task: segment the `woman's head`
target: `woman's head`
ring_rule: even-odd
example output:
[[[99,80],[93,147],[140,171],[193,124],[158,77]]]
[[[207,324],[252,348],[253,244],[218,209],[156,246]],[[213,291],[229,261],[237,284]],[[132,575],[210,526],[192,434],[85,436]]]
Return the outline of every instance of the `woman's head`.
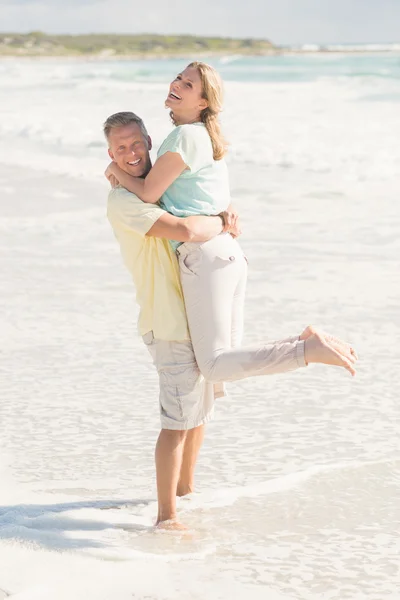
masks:
[[[214,160],[222,159],[226,151],[226,143],[222,135],[218,119],[219,114],[222,110],[223,96],[222,81],[217,71],[211,66],[201,62],[191,62],[183,72],[179,74],[171,84],[169,93],[165,105],[171,109],[170,115],[175,125],[197,122],[204,122],[212,141]]]

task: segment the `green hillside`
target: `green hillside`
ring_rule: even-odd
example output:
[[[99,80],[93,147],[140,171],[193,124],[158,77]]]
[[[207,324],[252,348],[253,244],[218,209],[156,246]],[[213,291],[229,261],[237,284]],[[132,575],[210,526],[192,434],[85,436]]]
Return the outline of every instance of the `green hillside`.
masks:
[[[83,56],[122,57],[127,56],[150,57],[167,56],[191,54],[267,54],[274,50],[274,46],[267,40],[245,39],[188,36],[136,35],[101,34],[75,35],[50,35],[40,32],[33,32],[26,34],[0,33],[0,56]]]

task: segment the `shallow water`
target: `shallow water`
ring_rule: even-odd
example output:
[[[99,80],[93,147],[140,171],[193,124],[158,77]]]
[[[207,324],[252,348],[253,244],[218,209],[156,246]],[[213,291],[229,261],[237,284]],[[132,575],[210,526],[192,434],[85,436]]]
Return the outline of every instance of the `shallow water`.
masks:
[[[295,334],[311,321],[353,342],[361,357],[356,379],[339,370],[314,367],[290,375],[230,384],[231,398],[218,403],[215,421],[209,426],[197,473],[198,492],[180,503],[180,516],[193,530],[185,536],[153,533],[155,510],[153,451],[158,432],[157,379],[135,329],[134,290],[123,267],[105,213],[106,184],[100,178],[106,150],[101,139],[101,123],[112,110],[130,109],[133,97],[157,143],[168,130],[166,115],[161,113],[164,84],[150,78],[141,84],[88,76],[74,87],[71,62],[36,64],[18,60],[7,64],[20,74],[17,82],[2,65],[0,144],[4,160],[0,170],[0,309],[2,334],[0,396],[1,493],[0,518],[0,587],[21,600],[65,598],[216,599],[223,598],[382,600],[399,598],[400,576],[398,568],[400,509],[399,382],[400,337],[399,290],[400,211],[398,205],[400,113],[395,79],[314,75],[309,81],[228,82],[225,126],[232,145],[230,164],[233,195],[243,218],[242,244],[250,262],[245,343]],[[37,74],[47,83],[37,90],[31,83]],[[84,64],[78,70],[104,69],[102,65]]]

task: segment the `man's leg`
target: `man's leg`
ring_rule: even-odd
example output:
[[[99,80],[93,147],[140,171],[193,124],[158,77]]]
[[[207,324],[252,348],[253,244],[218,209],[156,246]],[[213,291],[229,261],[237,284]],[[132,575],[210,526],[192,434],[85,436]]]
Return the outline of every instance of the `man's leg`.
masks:
[[[203,380],[195,360],[192,345],[189,340],[172,342],[155,339],[151,331],[142,338],[150,352],[159,375],[160,393],[159,402],[162,429],[157,442],[155,455],[157,480],[158,508],[157,526],[168,529],[186,529],[176,519],[176,497],[181,470],[186,438],[189,432],[191,438],[187,448],[181,482],[187,488],[193,484],[193,471],[202,440],[201,430],[203,425],[212,419],[215,396],[215,385]]]
[[[157,482],[158,508],[157,525],[163,527],[170,529],[184,529],[186,528],[177,521],[176,510],[176,492],[182,463],[183,451],[187,431],[181,431],[162,429],[157,442],[155,454]]]
[[[195,468],[200,449],[204,439],[204,425],[201,425],[188,431],[184,444],[182,462],[176,492],[176,496],[184,496],[194,491],[194,476]]]

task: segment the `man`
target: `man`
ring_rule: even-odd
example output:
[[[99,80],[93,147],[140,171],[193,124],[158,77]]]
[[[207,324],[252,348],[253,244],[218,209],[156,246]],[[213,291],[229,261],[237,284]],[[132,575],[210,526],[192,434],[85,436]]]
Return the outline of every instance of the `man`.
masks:
[[[121,249],[122,256],[135,284],[140,311],[138,328],[149,350],[159,374],[160,392],[161,431],[156,446],[156,462],[158,505],[157,525],[164,528],[183,529],[176,516],[176,496],[183,496],[193,491],[195,463],[204,437],[204,425],[212,419],[215,398],[225,395],[223,385],[210,383],[203,378],[199,371],[189,336],[177,260],[168,240],[204,242],[220,234],[224,228],[224,222],[219,216],[213,217],[197,216],[178,218],[164,211],[157,205],[144,203],[132,193],[117,185],[109,193],[107,214]],[[104,131],[109,147],[109,156],[127,173],[136,177],[146,177],[152,165],[150,158],[151,140],[141,119],[133,113],[124,112],[111,115],[104,124]],[[304,341],[304,366],[310,362],[319,362],[344,366],[343,359],[348,362],[348,368],[352,369],[350,352],[356,356],[353,350],[334,338],[321,335],[309,326],[296,340]],[[237,235],[235,227],[232,234]]]
[[[176,496],[183,496],[193,491],[195,463],[204,437],[204,424],[212,418],[214,398],[224,395],[223,385],[206,382],[198,370],[189,336],[177,260],[168,240],[204,242],[222,232],[225,222],[219,217],[196,217],[178,218],[164,211],[158,205],[146,204],[122,187],[114,187],[109,194],[107,215],[119,244],[124,261],[134,280],[140,312],[138,328],[158,370],[160,382],[160,405],[162,429],[156,445],[156,461],[158,504],[157,526],[178,529],[184,527],[176,520]],[[124,170],[133,176],[146,177],[152,165],[150,158],[151,140],[141,119],[132,113],[113,114],[104,124],[104,132],[109,145],[109,156]]]

